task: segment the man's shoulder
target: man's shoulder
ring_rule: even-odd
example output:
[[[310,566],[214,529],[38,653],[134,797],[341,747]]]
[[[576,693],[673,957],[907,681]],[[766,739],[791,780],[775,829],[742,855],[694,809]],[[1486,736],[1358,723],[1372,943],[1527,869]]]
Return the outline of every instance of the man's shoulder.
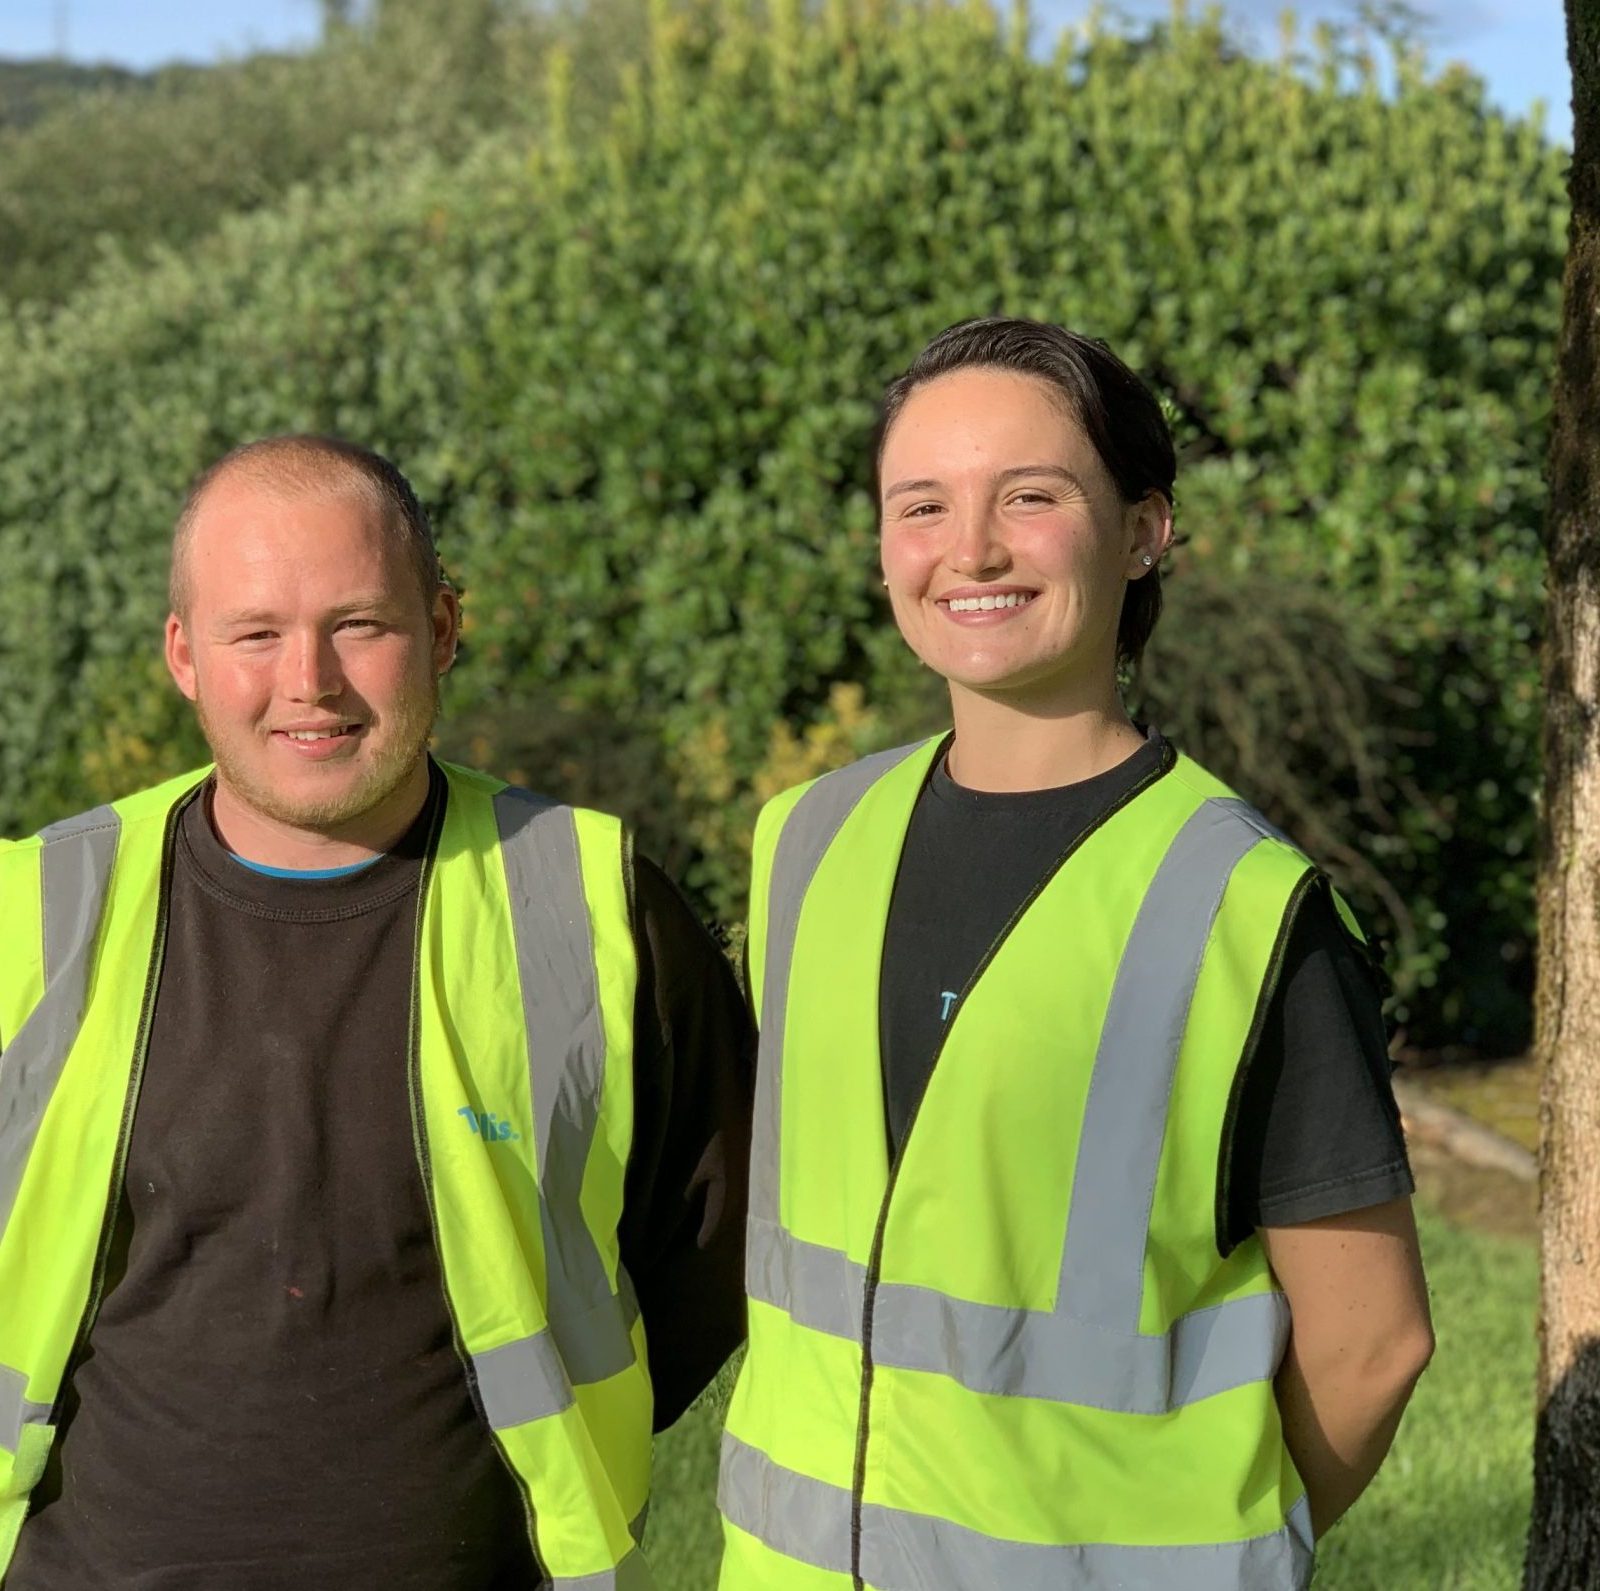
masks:
[[[454,792],[468,791],[493,797],[504,790],[516,790],[521,789],[509,781],[484,771],[436,758],[433,762],[443,775],[448,786]],[[521,791],[525,795],[534,795],[532,791]]]
[[[570,802],[486,771],[435,759],[452,795],[475,795],[491,799],[502,798],[509,803],[537,810],[558,810],[572,815],[578,821],[620,827],[623,820],[604,810]]]
[[[204,781],[211,772],[210,764],[173,777],[158,784],[83,810],[48,824],[34,835],[15,839],[0,838],[0,859],[35,850],[46,843],[85,834],[155,821],[163,822],[180,799]]]
[[[619,901],[628,895],[632,840],[622,820],[609,813],[559,800],[488,773],[435,759],[447,793],[440,844],[443,854],[499,848],[508,859],[520,858],[520,866],[568,868],[575,864],[589,888],[599,887]]]

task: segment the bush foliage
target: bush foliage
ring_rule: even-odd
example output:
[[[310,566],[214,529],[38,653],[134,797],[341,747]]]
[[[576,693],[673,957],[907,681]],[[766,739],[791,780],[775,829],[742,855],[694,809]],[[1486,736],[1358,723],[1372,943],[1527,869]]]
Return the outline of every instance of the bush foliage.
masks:
[[[1335,36],[1268,63],[1239,55],[1215,21],[1175,21],[1138,38],[1092,24],[1043,60],[984,4],[927,8],[888,1],[657,4],[645,70],[628,78],[603,137],[570,115],[570,57],[547,53],[542,131],[492,135],[461,159],[419,153],[223,224],[203,245],[102,275],[57,313],[25,312],[0,331],[0,552],[11,577],[0,590],[0,831],[30,826],[194,755],[193,728],[153,670],[168,526],[187,476],[238,439],[285,429],[333,429],[392,453],[436,510],[445,560],[466,587],[469,651],[449,700],[490,754],[540,705],[570,724],[621,725],[661,749],[608,804],[639,817],[670,812],[691,879],[726,916],[740,912],[739,817],[773,767],[818,763],[937,718],[936,698],[899,641],[877,592],[867,442],[880,386],[947,322],[991,310],[1040,315],[1105,337],[1170,398],[1183,450],[1173,603],[1136,691],[1196,751],[1303,832],[1393,943],[1403,1018],[1416,1038],[1505,1041],[1522,1019],[1537,759],[1540,473],[1564,231],[1563,158],[1531,123],[1506,121],[1462,74],[1430,80],[1403,50],[1393,93]]]

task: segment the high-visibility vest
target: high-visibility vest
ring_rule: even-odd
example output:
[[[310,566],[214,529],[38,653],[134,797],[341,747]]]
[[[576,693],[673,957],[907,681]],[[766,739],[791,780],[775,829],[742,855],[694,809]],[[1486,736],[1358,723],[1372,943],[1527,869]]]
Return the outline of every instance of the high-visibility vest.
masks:
[[[408,1078],[415,1140],[462,1367],[499,1450],[521,1485],[533,1549],[562,1591],[647,1591],[653,1580],[637,1542],[649,1494],[652,1400],[641,1320],[616,1240],[632,1131],[633,998],[637,972],[617,820],[555,804],[479,774],[446,766],[447,802],[422,870]],[[163,955],[175,824],[205,776],[202,770],[0,848],[0,1413],[0,1576],[4,1573],[51,1444],[65,1376],[97,1313]]]
[[[878,1034],[880,969],[890,899],[904,837],[937,743],[879,754],[777,798],[761,814],[755,844],[748,968],[761,1027],[747,1254],[749,1346],[729,1411],[718,1494],[724,1521],[723,1591],[1110,1591],[1296,1591],[1309,1581],[1313,1546],[1305,1494],[1284,1441],[1272,1381],[1288,1338],[1288,1309],[1256,1238],[1219,1254],[1218,1163],[1240,1067],[1276,978],[1292,906],[1320,875],[1263,817],[1188,759],[1173,756],[1078,843],[1017,915],[963,992],[897,1161],[887,1154]]]

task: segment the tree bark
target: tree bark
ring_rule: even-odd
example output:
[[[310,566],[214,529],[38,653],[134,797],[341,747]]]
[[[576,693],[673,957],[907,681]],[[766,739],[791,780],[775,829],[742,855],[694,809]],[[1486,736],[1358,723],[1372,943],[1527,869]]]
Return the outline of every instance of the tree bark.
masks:
[[[1544,844],[1539,883],[1539,967],[1536,994],[1536,1044],[1544,1069],[1541,1109],[1541,1323],[1534,1503],[1525,1567],[1525,1591],[1586,1591],[1600,1585],[1600,0],[1567,0],[1568,48],[1573,77],[1574,149],[1570,180],[1572,208],[1549,466],[1547,621],[1544,661]]]

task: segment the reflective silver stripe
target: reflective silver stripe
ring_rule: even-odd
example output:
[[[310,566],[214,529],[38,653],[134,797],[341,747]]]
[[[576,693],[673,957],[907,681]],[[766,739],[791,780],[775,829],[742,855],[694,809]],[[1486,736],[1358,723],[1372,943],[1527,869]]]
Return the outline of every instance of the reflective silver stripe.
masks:
[[[642,1552],[636,1548],[613,1570],[577,1577],[558,1577],[549,1582],[550,1591],[654,1591],[655,1579]]]
[[[574,1395],[560,1354],[549,1330],[472,1355],[476,1380],[490,1427],[501,1430],[561,1413],[574,1402]]]
[[[849,1575],[852,1571],[852,1496],[848,1489],[836,1487],[779,1465],[764,1453],[725,1430],[722,1440],[719,1466],[718,1509],[731,1523],[781,1554],[825,1570]],[[945,1587],[950,1583],[942,1574],[929,1580],[927,1585]]]
[[[114,810],[106,806],[43,830],[40,858],[45,989],[35,1009],[6,1046],[0,1069],[0,1231],[8,1220],[37,1131],[82,1022],[96,942],[117,847],[120,820]]]
[[[783,1310],[802,1326],[861,1343],[866,1267],[839,1251],[798,1238],[778,1224],[751,1216],[748,1223],[746,1251],[746,1290],[749,1297]]]
[[[951,1298],[927,1288],[881,1281],[874,1294],[873,1357],[876,1364],[946,1375],[975,1392],[1029,1397],[1127,1413],[1159,1414],[1269,1377],[1281,1358],[1289,1330],[1288,1306],[1281,1293],[1268,1291],[1181,1316],[1165,1336],[1112,1332],[1063,1314],[1000,1307]],[[752,1221],[747,1254],[747,1286],[751,1297],[783,1309],[801,1325],[860,1343],[865,1268],[841,1252],[803,1242],[772,1223]]]
[[[50,1405],[31,1401],[26,1398],[26,1378],[23,1373],[7,1365],[0,1364],[0,1446],[14,1453],[18,1450],[24,1426],[49,1424]]]
[[[862,1574],[879,1591],[911,1591],[934,1584],[952,1591],[989,1591],[996,1586],[1019,1591],[1140,1591],[1297,1591],[1309,1585],[1312,1559],[1297,1531],[1288,1524],[1268,1535],[1235,1542],[1164,1546],[1088,1544],[1055,1546],[999,1540],[950,1522],[869,1504],[862,1510]]]
[[[874,1302],[873,1359],[878,1364],[943,1373],[974,1391],[1047,1400],[1126,1413],[1156,1414],[1270,1377],[1288,1337],[1288,1307],[1281,1293],[1270,1292],[1232,1301],[1179,1318],[1165,1336],[1111,1332],[1068,1315],[1006,1309],[950,1299],[923,1288],[880,1283]]]
[[[1311,1558],[1304,1500],[1295,1505],[1284,1528],[1264,1536],[1236,1542],[1174,1546],[1040,1545],[996,1538],[940,1519],[869,1503],[861,1508],[861,1577],[877,1591],[995,1591],[1063,1591],[1233,1591],[1300,1591],[1310,1583]],[[724,1435],[718,1501],[728,1520],[781,1554],[830,1572],[850,1573],[851,1492],[786,1469],[732,1435]]]
[[[1315,1540],[1308,1496],[1303,1496],[1289,1510],[1287,1516],[1287,1524],[1309,1555],[1314,1551]]]
[[[620,1273],[619,1296],[613,1296],[600,1250],[582,1212],[580,1194],[600,1112],[606,1064],[606,1043],[575,819],[571,809],[511,786],[493,797],[509,894],[529,1056],[542,1227],[549,1280],[549,1326],[572,1382],[591,1384],[625,1371],[635,1359],[629,1328],[638,1311],[625,1273]],[[547,1042],[554,1033],[568,1035],[565,1049]]]
[[[1298,854],[1304,854],[1299,844],[1247,802],[1237,797],[1212,797],[1209,805],[1229,811],[1255,830],[1264,838],[1272,839]]]
[[[1239,802],[1208,800],[1190,817],[1169,846],[1139,908],[1117,970],[1098,1046],[1080,1134],[1058,1295],[1058,1307],[1084,1322],[1123,1334],[1138,1330],[1148,1232],[1172,1085],[1200,967],[1227,883],[1240,859],[1265,837],[1259,826],[1241,819]]]
[[[630,1332],[640,1313],[636,1293],[627,1270],[619,1264],[617,1295],[606,1292],[601,1303],[587,1308],[581,1307],[575,1291],[558,1287],[553,1276],[547,1301],[550,1328],[559,1346],[569,1377],[576,1386],[599,1383],[629,1368],[636,1360]],[[547,1256],[551,1251],[551,1225],[557,1218],[546,1204],[542,1210]],[[571,1208],[581,1220],[581,1210],[575,1202]],[[599,1277],[604,1286],[604,1269],[600,1264]]]
[[[821,777],[801,796],[783,824],[774,856],[769,888],[754,1120],[754,1141],[749,1190],[749,1209],[753,1215],[776,1221],[779,1215],[781,1084],[783,1037],[793,951],[803,901],[813,875],[837,833],[869,788],[919,747],[916,743],[876,753]]]

